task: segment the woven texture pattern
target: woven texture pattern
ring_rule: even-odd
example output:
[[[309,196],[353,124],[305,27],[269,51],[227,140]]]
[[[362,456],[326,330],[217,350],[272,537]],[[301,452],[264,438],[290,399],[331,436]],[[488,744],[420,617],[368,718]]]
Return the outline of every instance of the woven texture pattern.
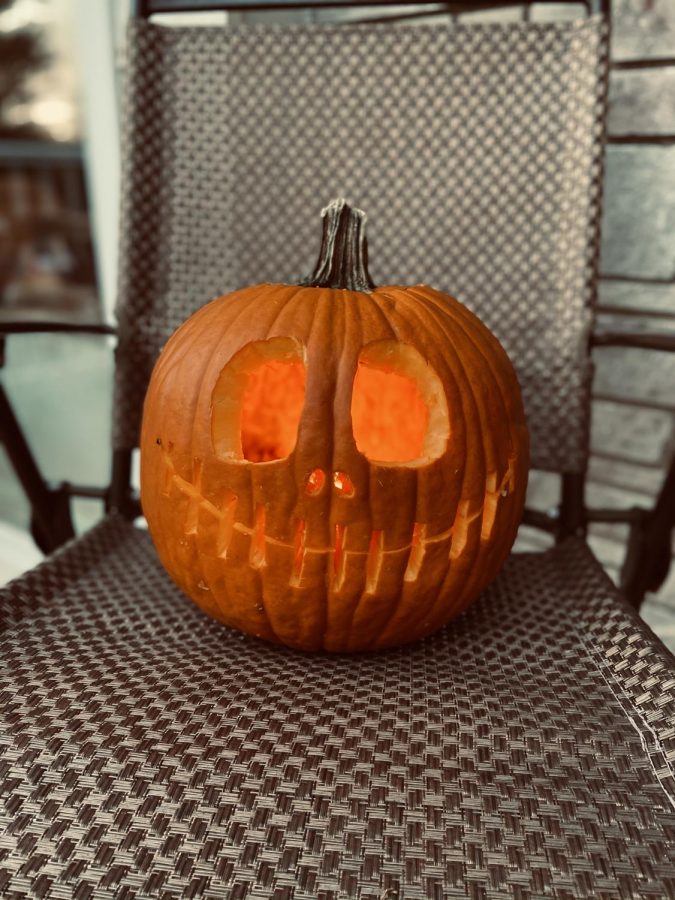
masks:
[[[570,542],[542,556],[513,556],[495,585],[466,614],[438,635],[408,648],[362,657],[309,656],[255,642],[223,629],[178,594],[159,565],[147,534],[112,518],[1,594],[0,895],[12,897],[313,898],[578,897],[675,897],[674,712],[672,658],[652,640],[635,614],[616,601],[604,574],[581,542]]]
[[[313,266],[319,242],[319,210],[339,194],[368,211],[371,270],[376,283],[428,283],[465,301],[499,336],[519,370],[531,432],[534,466],[557,471],[582,471],[586,458],[589,368],[585,342],[591,325],[592,277],[595,266],[607,39],[601,19],[552,25],[455,26],[341,26],[168,28],[136,21],[130,31],[128,166],[125,187],[115,446],[123,448],[136,445],[144,392],[153,363],[166,338],[193,310],[212,297],[249,283],[297,280]]]

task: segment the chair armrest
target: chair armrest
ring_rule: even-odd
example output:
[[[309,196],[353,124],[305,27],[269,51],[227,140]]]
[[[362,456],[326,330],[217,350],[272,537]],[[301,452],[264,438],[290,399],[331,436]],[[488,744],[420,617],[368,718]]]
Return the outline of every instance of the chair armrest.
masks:
[[[640,514],[631,527],[630,537],[621,577],[623,593],[634,606],[638,607],[647,591],[658,591],[668,575],[672,556],[672,536],[675,529],[675,456],[674,454],[653,510],[635,510]]]
[[[108,500],[108,489],[48,483],[41,474],[9,399],[0,381],[0,439],[9,457],[10,462],[31,506],[31,531],[37,545],[48,554],[75,535],[70,510],[70,497],[76,495]],[[41,333],[86,334],[115,335],[117,330],[114,326],[102,323],[84,323],[34,318],[21,318],[0,310],[0,370],[5,364],[4,352],[7,336],[11,334]]]
[[[601,331],[591,336],[591,345],[597,347],[608,347],[613,346],[653,350],[658,351],[675,352],[675,334],[669,333],[639,333],[623,332]]]
[[[114,335],[118,332],[116,326],[103,323],[77,323],[65,321],[4,319],[0,313],[0,336],[12,334],[39,333],[55,332],[60,333],[83,333],[109,335]]]

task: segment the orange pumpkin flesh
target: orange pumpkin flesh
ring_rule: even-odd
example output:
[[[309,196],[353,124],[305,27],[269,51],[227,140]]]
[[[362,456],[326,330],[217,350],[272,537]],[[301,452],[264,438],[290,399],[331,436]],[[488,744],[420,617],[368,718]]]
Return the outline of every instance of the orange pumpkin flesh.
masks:
[[[394,371],[387,372],[359,363],[355,377],[352,397],[351,414],[354,437],[358,450],[370,459],[406,462],[418,459],[423,456],[424,439],[428,426],[428,409],[414,381]]]
[[[282,362],[271,360],[249,373],[241,405],[241,436],[243,457],[252,462],[267,462],[288,456],[293,449],[304,402],[305,366],[297,362]]]
[[[528,438],[517,379],[504,350],[487,328],[455,299],[425,286],[371,288],[365,265],[362,215],[339,202],[328,207],[325,229],[352,228],[350,281],[343,258],[327,277],[348,287],[257,285],[214,300],[194,314],[169,340],[153,372],[147,395],[141,441],[141,483],[143,507],[160,559],[179,586],[204,610],[226,624],[256,636],[306,650],[353,651],[390,647],[428,635],[463,610],[496,575],[513,544],[522,513],[528,470]]]

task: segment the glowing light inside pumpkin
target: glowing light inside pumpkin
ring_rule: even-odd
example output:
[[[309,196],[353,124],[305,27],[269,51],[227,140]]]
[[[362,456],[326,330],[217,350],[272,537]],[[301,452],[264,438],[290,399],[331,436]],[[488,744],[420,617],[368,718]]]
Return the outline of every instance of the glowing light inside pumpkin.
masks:
[[[302,362],[295,360],[270,360],[249,372],[246,387],[242,396],[241,419],[241,432],[243,458],[253,462],[266,462],[287,457],[294,449],[305,396],[305,368]]]
[[[333,476],[333,481],[334,487],[338,494],[345,497],[352,497],[355,492],[354,484],[347,474],[343,472],[335,472]]]
[[[422,457],[428,425],[429,412],[415,381],[403,374],[376,369],[360,361],[355,379],[351,410],[354,436],[358,449],[372,460],[395,462],[408,462]]]
[[[325,483],[326,477],[324,472],[319,467],[310,473],[307,479],[305,489],[307,494],[314,495],[320,493]]]
[[[295,447],[305,396],[305,355],[303,346],[293,338],[274,337],[267,340],[251,342],[239,350],[223,368],[213,389],[211,400],[211,435],[215,452],[219,459],[233,461],[270,462],[288,457]]]
[[[333,552],[333,558],[334,572],[336,580],[335,585],[338,590],[341,585],[345,574],[344,565],[346,557],[344,552],[345,534],[346,526],[339,523],[335,525],[335,538]]]
[[[366,345],[360,353],[351,399],[351,417],[354,437],[358,450],[371,461],[383,465],[425,465],[445,453],[450,432],[448,410],[443,386],[428,362],[416,348],[399,341],[382,340]],[[212,393],[211,435],[215,452],[223,460],[263,463],[286,459],[295,449],[305,400],[306,360],[304,347],[295,338],[275,337],[245,345],[222,369]],[[354,497],[355,489],[350,474],[340,471],[332,474],[333,490],[342,497]],[[317,468],[308,474],[304,487],[309,495],[321,493],[328,475]]]

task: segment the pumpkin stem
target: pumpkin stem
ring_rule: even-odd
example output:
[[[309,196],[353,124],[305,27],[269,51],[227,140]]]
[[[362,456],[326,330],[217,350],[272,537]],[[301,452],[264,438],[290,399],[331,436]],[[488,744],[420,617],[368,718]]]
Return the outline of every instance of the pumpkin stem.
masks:
[[[319,256],[313,272],[302,281],[301,285],[367,292],[372,291],[375,286],[368,272],[367,259],[367,241],[365,233],[366,216],[364,212],[348,205],[344,199],[337,199],[330,202],[328,206],[322,210],[323,230]]]

